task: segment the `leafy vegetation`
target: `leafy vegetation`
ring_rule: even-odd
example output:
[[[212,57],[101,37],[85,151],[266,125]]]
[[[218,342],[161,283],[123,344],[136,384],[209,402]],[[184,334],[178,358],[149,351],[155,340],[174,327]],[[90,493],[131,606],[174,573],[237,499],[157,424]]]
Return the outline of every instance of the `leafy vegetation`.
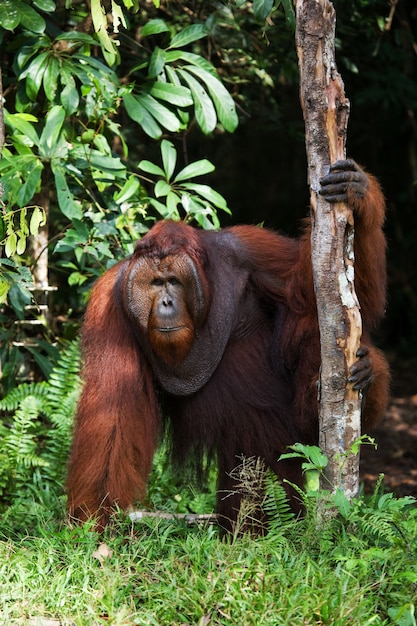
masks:
[[[360,497],[354,504],[349,516],[324,515],[318,524],[315,506],[307,497],[306,517],[297,521],[288,511],[283,515],[284,501],[280,495],[277,508],[281,511],[279,524],[271,506],[271,529],[264,538],[237,535],[227,540],[221,539],[213,526],[189,527],[181,520],[146,519],[134,524],[122,519],[100,539],[88,526],[73,528],[39,515],[31,521],[31,533],[14,530],[7,518],[0,523],[0,538],[2,603],[1,616],[5,623],[24,623],[29,620],[53,619],[62,624],[232,624],[239,623],[249,626],[257,624],[366,625],[413,625],[417,586],[416,556],[417,510],[409,498],[397,499],[378,490],[369,498]],[[276,480],[270,484],[276,490]]]
[[[89,527],[72,528],[65,518],[64,478],[74,409],[80,385],[78,343],[67,341],[78,335],[80,317],[92,281],[119,258],[132,252],[134,243],[159,217],[181,218],[211,229],[230,218],[229,201],[236,220],[268,223],[291,230],[306,205],[303,126],[298,103],[298,76],[293,37],[294,14],[291,0],[215,3],[150,2],[131,0],[112,1],[112,28],[99,0],[88,3],[45,0],[1,0],[0,5],[0,66],[3,81],[5,141],[0,128],[0,245],[0,356],[1,360],[0,541],[1,622],[13,624],[50,619],[66,624],[250,624],[415,625],[417,527],[415,502],[409,498],[396,498],[377,485],[374,494],[348,503],[342,494],[317,492],[317,473],[323,460],[317,452],[298,447],[288,453],[305,455],[312,480],[302,496],[307,511],[304,519],[294,520],[283,488],[271,474],[265,477],[269,532],[263,539],[237,535],[220,541],[216,527],[187,527],[182,520],[147,519],[133,524],[123,517],[101,538]],[[417,96],[415,77],[415,9],[411,1],[338,0],[338,56],[353,108],[349,139],[351,153],[383,178],[390,204],[389,225],[392,292],[387,339],[409,351],[416,342],[416,297],[409,285],[415,283],[415,119]],[[194,489],[187,476],[171,472],[163,446],[156,459],[149,488],[150,508],[177,513],[213,511],[216,474],[211,472],[203,489]],[[246,503],[239,527],[251,526],[251,489],[246,487]],[[48,252],[47,274],[39,277],[42,260]]]

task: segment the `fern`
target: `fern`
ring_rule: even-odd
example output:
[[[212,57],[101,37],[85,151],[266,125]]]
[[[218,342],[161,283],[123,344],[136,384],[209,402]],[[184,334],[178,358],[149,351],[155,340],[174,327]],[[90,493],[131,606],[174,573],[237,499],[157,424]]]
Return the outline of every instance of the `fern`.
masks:
[[[0,495],[3,506],[9,505],[29,493],[36,495],[41,484],[43,489],[49,489],[48,485],[57,492],[61,493],[71,436],[72,421],[80,389],[80,378],[79,374],[80,362],[78,342],[70,343],[62,353],[48,380],[38,383],[22,384],[12,390],[0,403],[0,413],[2,417],[0,424],[0,436],[2,440],[0,455]]]
[[[265,475],[264,481],[265,495],[263,507],[268,516],[269,532],[273,534],[281,531],[291,523],[295,521],[295,516],[290,506],[287,494],[282,484],[279,479],[269,468]]]

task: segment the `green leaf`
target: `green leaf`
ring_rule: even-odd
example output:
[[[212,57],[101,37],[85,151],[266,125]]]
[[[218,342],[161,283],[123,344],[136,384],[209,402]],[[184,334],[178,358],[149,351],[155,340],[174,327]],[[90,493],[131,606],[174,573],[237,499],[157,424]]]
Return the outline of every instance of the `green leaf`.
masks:
[[[47,65],[49,57],[49,52],[42,52],[36,56],[28,66],[21,74],[20,79],[26,78],[26,93],[31,100],[36,100],[40,87],[42,83],[43,75]]]
[[[17,280],[12,286],[9,291],[9,301],[15,310],[16,314],[18,315],[19,319],[23,319],[25,312],[25,308],[31,301],[32,297],[30,291],[25,287],[26,286]]]
[[[171,63],[175,62],[179,60],[196,66],[201,68],[210,73],[217,78],[217,72],[213,65],[208,61],[199,55],[181,50],[173,50],[171,51],[167,51],[166,59],[166,63]]]
[[[139,169],[151,174],[164,177],[165,173],[162,168],[155,164],[147,160],[143,160],[138,164]]]
[[[182,187],[188,190],[196,193],[218,208],[230,213],[226,200],[222,195],[207,185],[195,183],[183,183]]]
[[[292,30],[295,30],[296,26],[296,17],[293,2],[293,0],[281,0],[281,3],[284,9],[285,17]]]
[[[235,130],[238,124],[238,117],[233,99],[227,90],[218,78],[214,77],[211,73],[201,68],[192,65],[188,65],[183,69],[190,72],[196,76],[207,86],[216,109],[219,120],[227,131],[232,132]]]
[[[46,221],[44,211],[39,207],[35,206],[33,210],[31,218],[29,227],[31,235],[36,236],[39,231],[39,227],[45,225]]]
[[[154,97],[160,100],[164,100],[173,105],[181,107],[187,107],[193,105],[193,100],[191,96],[190,91],[186,86],[178,86],[171,83],[164,83],[160,81],[156,81],[153,85],[149,93]]]
[[[31,121],[38,122],[37,118],[32,115],[23,113],[9,114],[5,109],[4,113],[6,126],[7,124],[12,131],[15,129],[24,135],[29,138],[33,145],[38,145],[39,141],[39,137],[37,132],[34,126],[30,123]]]
[[[123,97],[123,103],[130,118],[137,122],[150,137],[157,139],[162,135],[162,131],[160,127],[138,99],[138,97],[131,94],[125,94]]]
[[[40,138],[39,145],[44,157],[51,158],[57,154],[60,145],[59,138],[65,118],[65,111],[63,107],[58,104],[50,109],[46,116],[45,125]]]
[[[61,81],[65,86],[60,93],[60,101],[65,110],[66,114],[70,115],[76,111],[78,107],[79,103],[79,95],[74,78],[67,67],[63,64],[61,71]]]
[[[149,78],[155,78],[161,73],[165,65],[166,51],[156,46],[151,56],[149,64],[148,73]]]
[[[169,32],[169,28],[165,22],[161,19],[153,19],[148,22],[141,28],[140,33],[141,37],[146,37],[152,35],[159,34],[165,32]]]
[[[94,27],[96,33],[103,48],[103,51],[106,51],[113,55],[115,54],[115,46],[108,34],[107,29],[107,18],[104,10],[101,4],[100,0],[91,0],[91,14]]]
[[[60,40],[69,41],[79,42],[95,46],[97,45],[97,41],[89,34],[78,31],[73,30],[66,32],[59,35],[55,38],[56,41]]]
[[[119,157],[108,156],[103,154],[96,150],[90,150],[88,153],[88,161],[92,167],[97,169],[103,172],[106,172],[115,176],[124,176],[126,170],[126,166],[124,165]]]
[[[41,10],[47,12],[53,12],[56,10],[56,6],[54,1],[52,0],[33,0],[33,4],[39,8]]]
[[[215,169],[214,165],[206,159],[203,159],[192,163],[188,165],[180,171],[173,181],[176,183],[188,179],[207,174],[213,172]]]
[[[158,198],[162,196],[167,196],[171,191],[171,186],[164,180],[159,180],[155,185],[154,192],[156,197]]]
[[[58,202],[61,212],[70,220],[77,219],[81,220],[83,215],[80,205],[76,201],[69,188],[62,168],[58,165],[52,162],[52,168],[54,175],[57,194]]]
[[[29,5],[19,0],[13,0],[13,4],[18,11],[19,12],[20,22],[25,28],[32,32],[38,33],[43,33],[46,27],[46,23],[42,16]]]
[[[25,251],[26,247],[26,242],[27,240],[25,236],[24,235],[20,235],[17,242],[16,251],[17,255],[21,256]]]
[[[140,187],[140,183],[138,179],[134,176],[129,176],[129,177],[121,189],[114,196],[114,201],[120,204],[125,202],[135,195]]]
[[[214,130],[217,122],[217,118],[213,102],[199,81],[198,81],[185,70],[179,69],[178,73],[188,85],[190,89],[194,103],[195,117],[203,133],[208,134]]]
[[[0,276],[0,303],[3,304],[7,301],[7,297],[10,287],[10,285],[8,281],[1,277],[1,274]]]
[[[168,216],[172,219],[179,218],[179,213],[177,207],[180,202],[181,202],[181,198],[174,191],[170,191],[167,195],[166,200],[166,204],[168,211]]]
[[[3,0],[0,3],[0,25],[6,30],[13,31],[18,25],[20,21],[20,14],[13,0]]]
[[[177,117],[166,107],[160,103],[151,96],[147,94],[141,94],[137,96],[138,102],[157,120],[158,124],[162,126],[171,132],[177,132],[180,127],[180,123]]]
[[[5,245],[5,252],[6,256],[10,258],[10,257],[14,255],[16,251],[17,241],[17,236],[15,232],[13,232],[6,238]]]
[[[265,20],[271,12],[274,4],[274,0],[253,0],[253,8],[254,14],[258,19]]]
[[[52,102],[54,100],[58,84],[58,80],[60,73],[60,63],[58,59],[54,57],[50,56],[46,67],[43,76],[43,85],[46,96],[48,100]]]
[[[192,42],[200,39],[206,37],[209,31],[206,26],[202,24],[193,24],[183,29],[174,36],[171,41],[168,49],[176,48],[180,48],[185,46]]]
[[[40,185],[43,168],[41,161],[36,159],[34,162],[34,164],[20,189],[18,193],[17,199],[19,206],[23,207],[31,201],[35,193]]]
[[[166,140],[161,141],[161,152],[162,156],[163,166],[165,173],[166,180],[170,180],[175,169],[177,158],[177,152],[173,144]]]

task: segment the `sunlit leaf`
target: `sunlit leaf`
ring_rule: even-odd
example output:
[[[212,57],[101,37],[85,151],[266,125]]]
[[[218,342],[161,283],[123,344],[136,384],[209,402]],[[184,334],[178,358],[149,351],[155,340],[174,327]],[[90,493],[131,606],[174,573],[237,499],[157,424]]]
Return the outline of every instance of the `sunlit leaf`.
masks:
[[[190,191],[192,191],[198,194],[205,199],[218,208],[230,213],[227,203],[224,197],[219,193],[207,185],[195,183],[183,183],[182,187]]]
[[[140,187],[140,183],[136,176],[130,176],[129,177],[121,189],[114,195],[114,199],[119,205],[127,201],[135,195]]]
[[[207,87],[214,103],[219,120],[227,131],[232,132],[235,130],[238,124],[238,117],[233,99],[227,90],[218,78],[214,77],[211,73],[193,65],[187,65],[184,69],[198,77]]]
[[[166,180],[170,180],[175,169],[177,158],[177,152],[173,144],[166,140],[161,141],[161,151],[164,171],[165,171]]]
[[[18,25],[20,21],[20,14],[15,4],[14,0],[3,0],[0,3],[0,26],[7,30],[13,31]]]
[[[178,86],[171,83],[164,83],[156,80],[149,93],[157,99],[166,101],[171,104],[176,106],[185,107],[191,106],[193,104],[193,100],[191,96],[190,91],[186,86]]]
[[[165,174],[162,168],[155,164],[147,160],[142,160],[139,164],[139,169],[151,174],[164,177],[166,175]]]
[[[213,172],[215,169],[214,165],[206,159],[204,159],[191,163],[181,170],[175,178],[174,181],[175,183],[192,178],[204,175]]]
[[[43,152],[44,156],[51,157],[57,153],[58,141],[65,118],[65,111],[63,107],[58,104],[50,109],[46,117],[45,125],[40,138],[39,145]]]
[[[43,210],[39,207],[34,207],[30,221],[29,228],[31,235],[37,235],[39,231],[39,227],[44,225],[46,220],[45,219],[45,214]]]
[[[217,118],[213,102],[200,82],[198,81],[185,70],[179,69],[178,73],[188,85],[190,89],[193,98],[195,115],[197,122],[204,133],[208,134],[214,130],[217,122]]]
[[[180,127],[180,123],[177,117],[170,110],[148,94],[141,94],[137,96],[138,102],[156,119],[159,124],[171,132],[177,132]]]
[[[167,196],[171,191],[171,186],[164,180],[159,180],[155,185],[154,190],[155,196],[158,198],[162,196]]]
[[[162,131],[159,125],[137,97],[131,94],[125,94],[123,97],[123,103],[130,118],[137,122],[150,137],[157,139],[162,135]]]

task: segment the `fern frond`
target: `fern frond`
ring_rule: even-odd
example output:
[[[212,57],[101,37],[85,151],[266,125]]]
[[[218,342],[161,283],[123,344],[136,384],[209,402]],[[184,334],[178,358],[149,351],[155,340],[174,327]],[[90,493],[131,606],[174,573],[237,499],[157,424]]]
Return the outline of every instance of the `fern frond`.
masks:
[[[269,529],[271,533],[277,532],[291,523],[295,520],[295,515],[291,509],[286,491],[279,479],[270,469],[266,473],[264,482],[265,492],[265,498],[263,504],[263,508],[267,514],[269,519]]]
[[[46,381],[39,382],[23,383],[12,389],[0,402],[0,411],[6,412],[15,411],[27,397],[31,396],[39,399],[43,397],[47,398],[48,394],[48,387]]]

